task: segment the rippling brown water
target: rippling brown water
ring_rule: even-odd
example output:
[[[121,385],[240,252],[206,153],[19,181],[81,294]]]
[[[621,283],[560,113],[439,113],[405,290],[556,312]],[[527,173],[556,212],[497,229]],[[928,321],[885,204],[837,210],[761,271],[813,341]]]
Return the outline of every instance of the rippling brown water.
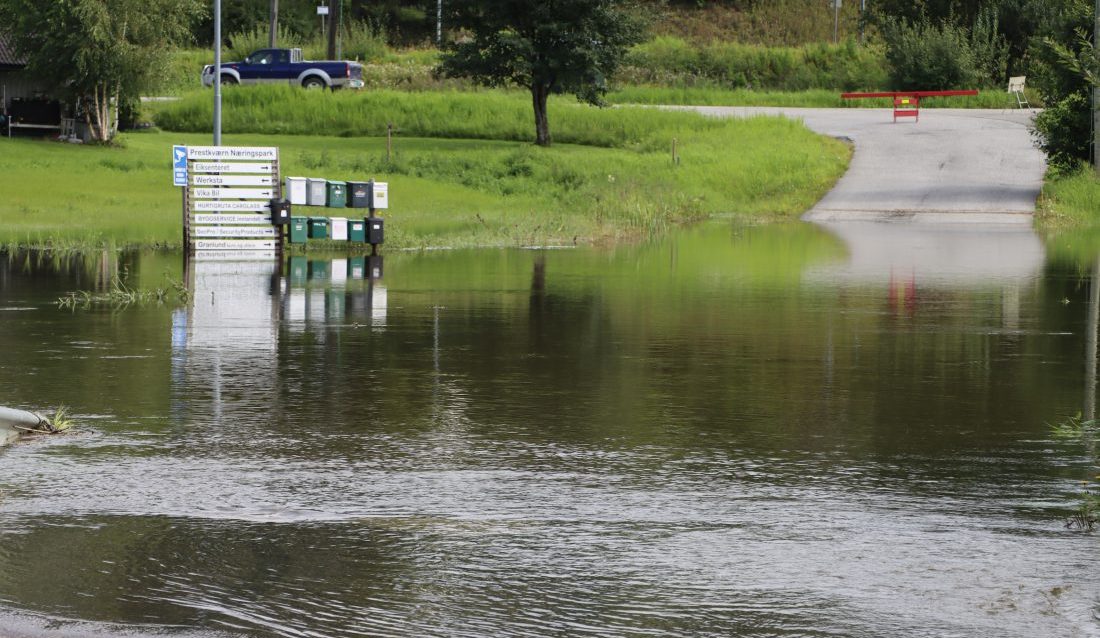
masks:
[[[831,227],[703,228],[670,240],[616,250],[442,252],[387,255],[380,280],[359,279],[371,264],[298,258],[279,263],[197,262],[185,271],[195,294],[189,304],[61,311],[52,303],[63,291],[101,286],[116,268],[145,288],[185,275],[177,255],[138,254],[112,259],[7,255],[0,262],[0,404],[39,409],[66,403],[78,416],[80,432],[0,449],[0,635],[539,636],[1100,636],[1098,538],[1062,526],[1081,484],[1095,469],[1086,444],[1053,437],[1048,424],[1095,408],[1095,358],[1090,365],[1090,266],[1050,259],[1029,231],[848,225]]]

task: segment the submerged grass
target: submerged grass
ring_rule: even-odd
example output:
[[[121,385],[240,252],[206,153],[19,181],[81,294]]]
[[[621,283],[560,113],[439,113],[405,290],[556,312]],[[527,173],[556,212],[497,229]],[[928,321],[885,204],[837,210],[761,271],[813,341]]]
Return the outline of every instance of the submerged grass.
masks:
[[[341,179],[388,180],[393,199],[386,239],[389,247],[562,244],[644,237],[683,223],[717,215],[775,218],[800,214],[824,194],[843,172],[851,150],[840,142],[812,134],[799,124],[780,118],[727,120],[641,108],[598,109],[559,101],[552,106],[552,125],[559,143],[548,149],[526,143],[532,132],[528,102],[510,94],[330,94],[266,88],[226,92],[226,144],[280,146],[282,174]],[[24,246],[99,245],[180,245],[180,192],[170,185],[169,157],[171,144],[208,144],[208,134],[149,132],[124,135],[122,148],[81,147],[29,140],[0,140],[0,244]],[[161,112],[161,124],[185,130],[204,130],[205,96],[193,96]],[[389,157],[381,132],[392,121],[399,130]],[[333,210],[300,209],[295,214],[333,214]],[[343,132],[346,137],[321,137],[311,132]],[[677,158],[670,151],[675,138]]]
[[[1074,494],[1073,499],[1078,502],[1074,512],[1067,519],[1064,527],[1092,532],[1098,522],[1097,511],[1100,506],[1100,496],[1096,489],[1096,484],[1100,477],[1097,473],[1098,469],[1098,461],[1095,457],[1096,444],[1100,435],[1100,423],[1095,419],[1084,420],[1079,413],[1049,427],[1052,434],[1058,440],[1081,443],[1093,456],[1088,479],[1082,482],[1081,492]]]
[[[130,285],[119,275],[114,275],[105,291],[72,291],[59,298],[56,303],[60,308],[73,310],[90,308],[99,305],[108,305],[116,308],[151,303],[164,304],[173,299],[182,304],[187,303],[191,295],[190,291],[182,281],[169,279],[166,286],[147,288],[138,288]]]

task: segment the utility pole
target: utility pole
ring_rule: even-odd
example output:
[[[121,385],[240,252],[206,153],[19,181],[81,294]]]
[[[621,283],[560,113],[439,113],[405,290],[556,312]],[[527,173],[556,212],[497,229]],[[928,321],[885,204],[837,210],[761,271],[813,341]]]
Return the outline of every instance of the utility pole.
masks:
[[[328,58],[333,59],[337,58],[337,14],[340,10],[340,0],[332,0],[332,4],[329,10],[329,49]]]
[[[833,4],[834,12],[834,45],[838,44],[839,22],[839,14],[842,0],[832,0]],[[1100,0],[1096,1],[1100,4]]]
[[[865,15],[866,9],[866,0],[861,0],[860,8],[859,21],[859,41],[861,45],[864,43]]]
[[[221,0],[213,0],[213,145],[221,147]]]
[[[270,23],[269,44],[269,48],[275,48],[277,45],[278,23],[278,0],[270,0]]]

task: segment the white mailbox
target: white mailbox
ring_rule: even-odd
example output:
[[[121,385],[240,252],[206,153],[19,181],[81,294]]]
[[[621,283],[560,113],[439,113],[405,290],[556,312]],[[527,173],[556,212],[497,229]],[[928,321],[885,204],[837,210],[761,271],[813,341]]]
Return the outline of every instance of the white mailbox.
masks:
[[[327,179],[308,178],[308,200],[307,204],[311,206],[326,206],[327,200]]]
[[[332,217],[330,220],[331,239],[335,241],[348,241],[348,219],[346,218]]]
[[[388,209],[388,183],[382,182],[371,182],[370,204],[369,208],[377,210],[382,209]]]
[[[333,259],[331,263],[331,280],[334,285],[342,285],[346,283],[348,270],[348,259]]]
[[[292,205],[307,205],[307,182],[306,178],[300,177],[287,177],[285,181],[286,196]]]

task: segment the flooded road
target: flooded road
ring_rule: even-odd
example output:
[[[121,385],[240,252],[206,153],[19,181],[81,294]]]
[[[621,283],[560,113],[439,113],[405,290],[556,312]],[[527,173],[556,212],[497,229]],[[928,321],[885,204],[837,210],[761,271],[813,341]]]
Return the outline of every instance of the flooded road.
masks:
[[[1100,636],[1100,538],[1063,526],[1096,465],[1086,441],[1054,437],[1050,425],[1095,408],[1096,332],[1091,263],[1053,256],[1028,229],[850,224],[748,228],[712,224],[651,244],[616,249],[455,251],[387,255],[384,261],[292,257],[279,262],[198,261],[183,271],[179,255],[150,254],[62,259],[6,254],[0,263],[0,405],[39,409],[68,404],[82,426],[78,433],[0,448],[0,636],[174,635],[191,636]],[[143,289],[186,277],[192,294],[187,304],[59,310],[54,301],[67,290],[104,288],[116,272]]]

